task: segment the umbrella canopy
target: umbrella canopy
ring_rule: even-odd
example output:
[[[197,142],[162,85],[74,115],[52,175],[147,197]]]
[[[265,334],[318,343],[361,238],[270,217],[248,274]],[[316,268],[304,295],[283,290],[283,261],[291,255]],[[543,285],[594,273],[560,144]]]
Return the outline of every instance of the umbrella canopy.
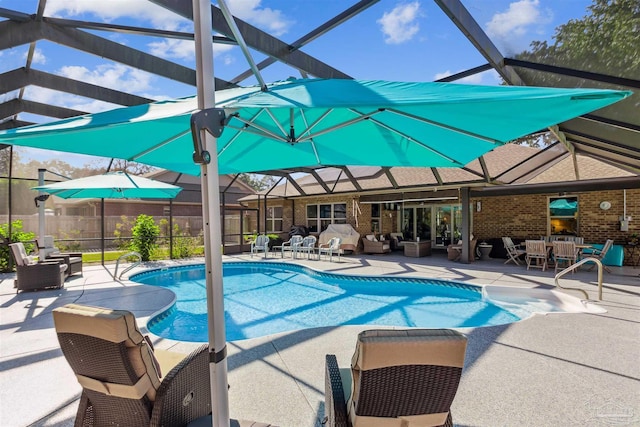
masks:
[[[577,212],[578,202],[575,200],[570,200],[562,198],[551,201],[549,206],[551,211],[551,215],[556,216],[573,216]]]
[[[226,111],[227,123],[217,143],[219,173],[259,172],[267,170],[306,167],[355,165],[377,166],[461,167],[501,144],[613,103],[626,97],[630,92],[590,89],[565,89],[505,86],[477,86],[448,83],[369,81],[329,79],[292,79],[268,85],[268,91],[262,91],[259,86],[215,91],[216,106]],[[106,111],[46,124],[8,130],[0,133],[0,143],[20,145],[130,160],[197,176],[201,170],[192,162],[193,146],[190,130],[190,116],[198,108],[194,97]]]
[[[552,201],[549,205],[551,209],[572,210],[575,210],[577,207],[577,201],[573,200],[561,199],[557,199]]]
[[[63,198],[92,198],[125,199],[139,198],[170,199],[175,198],[182,189],[181,187],[129,174],[122,171],[87,177],[35,187],[33,189]]]

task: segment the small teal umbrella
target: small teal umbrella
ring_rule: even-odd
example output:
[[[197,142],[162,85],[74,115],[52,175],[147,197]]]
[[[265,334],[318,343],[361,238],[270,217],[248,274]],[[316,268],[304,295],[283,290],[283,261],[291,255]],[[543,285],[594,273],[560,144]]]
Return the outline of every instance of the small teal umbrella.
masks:
[[[40,186],[31,188],[63,198],[90,198],[123,199],[145,198],[156,199],[171,199],[176,197],[182,188],[177,186],[146,178],[129,174],[122,171],[108,173]]]
[[[562,198],[551,201],[550,206],[551,214],[555,216],[569,216],[574,215],[577,210],[578,203],[574,200],[570,200]]]

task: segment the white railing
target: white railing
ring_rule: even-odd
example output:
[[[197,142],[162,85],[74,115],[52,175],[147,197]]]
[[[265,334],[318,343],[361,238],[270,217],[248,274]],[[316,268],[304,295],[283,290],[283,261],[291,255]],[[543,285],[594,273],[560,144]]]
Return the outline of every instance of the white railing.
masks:
[[[142,255],[137,252],[130,252],[120,256],[117,260],[115,268],[113,275],[114,280],[120,279],[122,275],[134,268],[142,262]],[[138,260],[131,265],[124,269],[121,273],[119,277],[116,277],[120,261],[129,257],[136,257]]]
[[[567,290],[574,290],[582,292],[587,300],[589,299],[589,295],[585,290],[578,288],[563,287],[559,283],[559,278],[563,276],[569,272],[590,261],[595,262],[598,267],[598,298],[601,302],[602,298],[603,278],[603,264],[599,259],[588,257],[581,260],[576,263],[571,265],[555,275],[555,286]]]

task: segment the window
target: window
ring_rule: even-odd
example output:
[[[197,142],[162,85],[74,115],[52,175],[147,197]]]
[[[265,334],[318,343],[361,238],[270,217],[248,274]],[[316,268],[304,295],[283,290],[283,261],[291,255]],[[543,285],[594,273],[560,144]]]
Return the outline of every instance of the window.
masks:
[[[283,216],[282,214],[283,210],[282,206],[267,207],[267,227],[266,225],[267,232],[281,232],[283,229]]]
[[[549,221],[548,230],[550,235],[578,235],[578,201],[577,197],[565,197],[550,197],[548,209],[549,215]]]
[[[338,203],[334,204],[329,204],[307,205],[306,211],[307,213],[307,226],[310,232],[320,232],[325,230],[329,224],[346,224],[347,220],[346,209],[346,203]]]
[[[372,204],[371,207],[371,231],[375,234],[380,233],[381,229],[381,205],[379,204]]]

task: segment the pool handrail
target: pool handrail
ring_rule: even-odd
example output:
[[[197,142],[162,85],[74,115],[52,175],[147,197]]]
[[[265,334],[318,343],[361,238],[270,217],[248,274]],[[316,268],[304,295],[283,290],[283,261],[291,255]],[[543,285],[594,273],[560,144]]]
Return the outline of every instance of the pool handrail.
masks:
[[[574,290],[582,292],[587,300],[589,300],[589,295],[585,290],[578,288],[564,287],[559,284],[559,278],[579,267],[581,265],[591,261],[595,262],[598,267],[598,299],[602,302],[603,275],[603,264],[598,258],[588,257],[581,260],[576,263],[569,266],[555,275],[555,286],[567,290]]]
[[[113,279],[116,280],[121,279],[122,275],[139,265],[142,261],[142,257],[140,253],[133,251],[124,254],[118,257],[113,275]],[[119,277],[116,277],[120,261],[123,259],[134,256],[139,259],[131,265],[126,268],[121,272]]]

